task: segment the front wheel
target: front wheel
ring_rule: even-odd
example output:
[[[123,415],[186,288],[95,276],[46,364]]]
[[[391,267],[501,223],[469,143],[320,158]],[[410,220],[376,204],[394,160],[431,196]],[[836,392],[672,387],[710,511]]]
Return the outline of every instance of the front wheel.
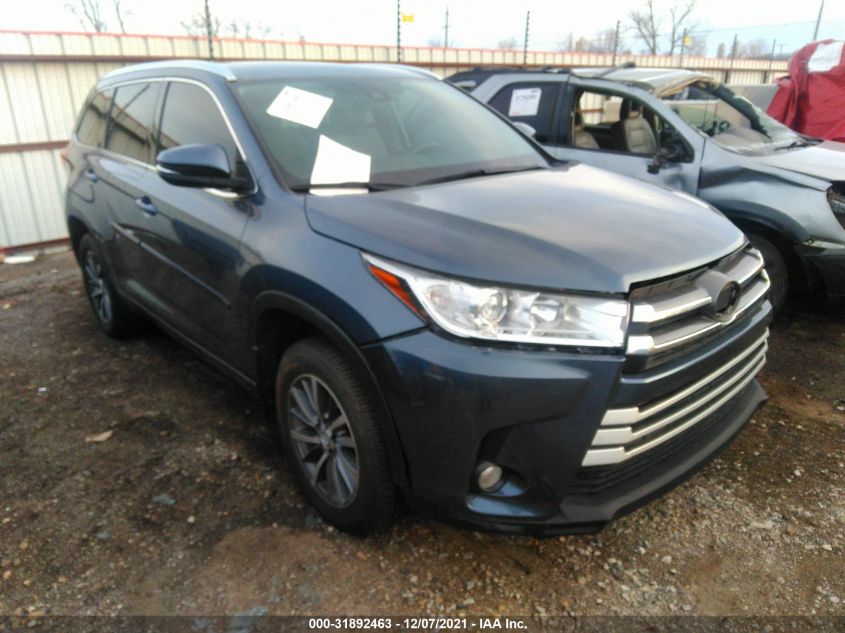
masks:
[[[115,290],[108,273],[105,260],[102,256],[97,241],[88,233],[81,239],[78,250],[78,258],[82,271],[86,293],[93,312],[101,328],[110,336],[114,338],[122,338],[134,332],[140,319],[124,302]]]
[[[770,279],[769,300],[775,312],[781,311],[785,303],[789,292],[789,270],[784,255],[776,245],[766,237],[756,233],[751,233],[747,236],[752,245],[760,251],[763,257],[766,270]]]
[[[388,455],[382,439],[375,407],[350,362],[334,347],[319,338],[309,338],[292,345],[284,354],[278,368],[275,392],[276,416],[280,429],[287,459],[299,483],[309,500],[325,518],[340,528],[353,533],[364,534],[384,529],[390,524],[395,509],[395,489],[390,472]]]

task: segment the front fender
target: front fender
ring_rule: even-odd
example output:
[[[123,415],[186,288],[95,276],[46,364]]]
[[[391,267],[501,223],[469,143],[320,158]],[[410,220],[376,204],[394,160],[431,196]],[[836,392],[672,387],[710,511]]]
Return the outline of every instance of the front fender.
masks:
[[[315,307],[292,295],[276,290],[266,290],[257,296],[250,309],[249,326],[249,341],[256,368],[259,354],[258,327],[263,315],[270,311],[279,311],[292,315],[309,324],[333,343],[354,366],[357,374],[378,410],[378,417],[383,438],[387,447],[394,482],[403,489],[407,489],[408,480],[405,455],[388,405],[382,389],[369,364],[359,348],[340,326]]]

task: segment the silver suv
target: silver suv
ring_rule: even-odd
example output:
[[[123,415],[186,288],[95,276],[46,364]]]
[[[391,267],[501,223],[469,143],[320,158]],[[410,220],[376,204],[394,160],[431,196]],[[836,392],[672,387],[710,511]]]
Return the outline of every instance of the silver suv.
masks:
[[[696,195],[715,206],[746,232],[751,242],[763,253],[772,283],[770,299],[777,308],[785,302],[789,289],[824,290],[830,298],[845,298],[845,144],[806,137],[792,131],[705,74],[691,70],[634,68],[629,65],[610,69],[546,69],[526,72],[512,69],[479,68],[447,78],[509,118],[558,159],[573,160]]]

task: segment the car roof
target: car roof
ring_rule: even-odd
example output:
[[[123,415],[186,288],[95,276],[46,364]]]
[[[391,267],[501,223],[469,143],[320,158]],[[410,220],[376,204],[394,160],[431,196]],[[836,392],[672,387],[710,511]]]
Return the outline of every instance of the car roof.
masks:
[[[577,68],[549,67],[533,69],[508,68],[504,67],[478,67],[471,70],[460,72],[448,77],[449,81],[470,90],[493,77],[513,76],[523,79],[538,79],[541,75],[544,81],[568,81],[570,77],[590,79],[595,78],[632,85],[657,94],[662,94],[677,87],[696,81],[714,81],[710,76],[702,72],[679,68],[650,68],[620,67],[616,68],[600,67]]]
[[[714,81],[707,73],[680,68],[634,68],[620,68],[611,70],[607,68],[587,68],[573,69],[572,73],[580,77],[589,78],[601,75],[601,78],[624,83],[633,84],[659,94],[678,86],[701,80]]]
[[[298,78],[336,76],[351,76],[360,77],[365,76],[390,78],[416,76],[437,77],[425,69],[396,64],[360,63],[345,63],[282,61],[219,62],[186,59],[143,63],[120,68],[107,74],[101,79],[101,83],[106,83],[133,78],[152,78],[164,75],[187,76],[210,75],[222,78],[227,81]]]

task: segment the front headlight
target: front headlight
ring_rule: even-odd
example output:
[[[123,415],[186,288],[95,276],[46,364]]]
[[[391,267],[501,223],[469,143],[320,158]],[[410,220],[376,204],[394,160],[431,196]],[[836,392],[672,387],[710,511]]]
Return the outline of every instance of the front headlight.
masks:
[[[827,192],[827,197],[832,210],[840,224],[845,228],[845,194],[841,190],[837,190],[836,186],[831,186]]]
[[[428,317],[447,332],[460,337],[507,342],[588,347],[623,348],[628,312],[628,302],[624,300],[483,285],[442,277],[431,273],[364,254],[364,258],[372,274],[412,310]]]

